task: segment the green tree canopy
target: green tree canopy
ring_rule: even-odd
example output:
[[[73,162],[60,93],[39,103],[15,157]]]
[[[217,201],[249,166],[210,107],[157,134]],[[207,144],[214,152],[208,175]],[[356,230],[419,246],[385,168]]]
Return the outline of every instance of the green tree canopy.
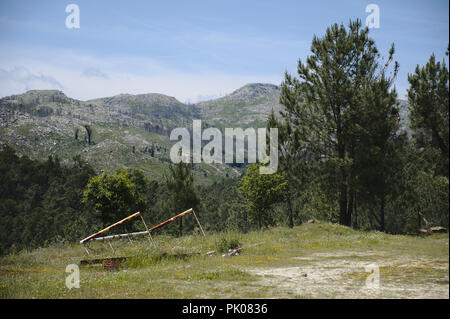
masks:
[[[430,146],[439,149],[441,153],[441,158],[437,168],[437,173],[447,176],[449,176],[449,78],[449,72],[447,67],[445,61],[437,62],[433,53],[426,65],[421,68],[417,65],[414,74],[407,76],[411,87],[408,91],[408,97],[411,114],[410,119],[415,138],[420,147],[426,147]]]
[[[192,167],[188,164],[181,162],[177,164],[169,166],[169,173],[165,178],[167,187],[169,191],[171,200],[169,204],[169,208],[171,212],[179,213],[193,207],[195,211],[199,207],[200,201],[194,186],[194,179],[192,171]],[[179,236],[182,236],[183,232],[183,222],[182,218],[179,218]]]
[[[297,68],[298,79],[286,73],[281,88],[280,102],[284,107],[281,113],[286,134],[281,134],[291,140],[289,144],[282,141],[281,145],[288,145],[293,158],[312,163],[319,168],[323,178],[322,186],[330,193],[337,193],[339,204],[339,220],[341,224],[351,226],[352,216],[358,181],[357,161],[363,159],[357,154],[369,150],[378,157],[376,162],[380,165],[387,160],[383,157],[389,141],[397,129],[398,111],[396,107],[396,92],[390,88],[398,70],[398,65],[395,61],[391,76],[387,76],[390,63],[393,57],[394,47],[391,48],[387,62],[383,63],[374,42],[368,35],[369,28],[362,28],[361,21],[349,22],[348,28],[336,24],[326,29],[325,35],[321,38],[315,36],[312,41],[311,49],[312,55],[308,56],[305,63],[300,60]],[[366,143],[365,148],[360,148],[361,143]]]
[[[272,205],[285,199],[285,193],[287,189],[287,182],[283,173],[267,174],[259,174],[259,164],[251,164],[247,170],[246,174],[240,182],[239,190],[243,195],[247,202],[247,209],[250,214],[251,221],[257,221],[258,228],[269,225],[271,222],[269,211]]]
[[[90,178],[83,195],[83,202],[92,205],[100,215],[104,226],[115,222],[135,212],[145,210],[146,206],[145,193],[148,181],[140,170],[125,170],[117,170],[113,173],[104,172],[103,174]]]

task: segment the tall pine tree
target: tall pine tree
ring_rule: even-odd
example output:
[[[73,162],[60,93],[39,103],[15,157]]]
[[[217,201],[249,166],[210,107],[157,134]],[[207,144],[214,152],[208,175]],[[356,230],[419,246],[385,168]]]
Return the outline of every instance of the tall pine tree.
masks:
[[[437,174],[449,177],[449,72],[444,60],[438,63],[433,53],[426,65],[421,68],[417,65],[414,74],[407,76],[411,87],[408,91],[408,100],[410,105],[412,130],[414,131],[414,136],[419,147],[431,147],[439,150],[441,154],[441,158],[437,166]]]
[[[369,31],[368,27],[362,28],[361,21],[349,22],[348,28],[336,24],[327,29],[323,38],[314,37],[311,46],[312,55],[307,58],[305,63],[300,60],[297,67],[298,78],[285,74],[280,101],[285,106],[281,116],[292,128],[292,145],[309,155],[310,160],[316,161],[328,177],[325,186],[338,194],[339,206],[339,220],[341,224],[351,226],[358,177],[354,162],[357,157],[359,138],[363,135],[381,148],[392,133],[393,127],[390,123],[395,112],[395,92],[390,89],[398,67],[396,62],[392,77],[385,76],[394,52],[393,46],[387,62],[380,64],[381,58],[373,40],[368,35]],[[378,120],[375,125],[366,113],[369,108]],[[383,97],[375,99],[375,95],[367,96],[372,90],[376,90]],[[367,124],[373,124],[375,128],[363,127]],[[381,130],[385,125],[388,132]]]
[[[169,175],[165,177],[167,186],[171,196],[170,209],[174,212],[180,213],[181,212],[191,208],[197,209],[200,203],[200,200],[194,186],[194,179],[191,165],[181,161],[177,164],[171,164],[169,167]],[[183,222],[182,218],[179,218],[179,236],[182,236],[183,232]]]

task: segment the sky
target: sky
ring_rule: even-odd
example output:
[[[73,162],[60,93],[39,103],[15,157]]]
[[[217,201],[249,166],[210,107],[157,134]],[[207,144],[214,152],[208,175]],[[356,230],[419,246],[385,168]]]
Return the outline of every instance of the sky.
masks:
[[[0,0],[0,97],[22,93],[32,89],[59,89],[69,97],[84,100],[121,94],[161,93],[174,97],[183,102],[195,102],[225,95],[248,83],[265,83],[280,84],[286,70],[295,76],[298,59],[305,60],[310,53],[311,41],[314,35],[321,37],[329,26],[335,23],[347,25],[350,20],[360,19],[364,25],[371,12],[365,12],[368,4],[376,4],[379,9],[379,28],[371,28],[370,33],[382,55],[387,56],[389,47],[394,43],[396,50],[395,58],[401,66],[395,85],[400,98],[404,98],[408,87],[407,75],[413,72],[417,64],[424,66],[433,52],[439,61],[445,60],[448,66],[448,59],[445,55],[449,40],[449,4],[447,0],[413,1],[376,1],[348,0],[332,1],[269,1],[263,0],[191,1],[104,1],[64,0],[46,1]],[[70,3],[79,7],[79,28],[68,28],[65,21],[72,13],[65,10]]]

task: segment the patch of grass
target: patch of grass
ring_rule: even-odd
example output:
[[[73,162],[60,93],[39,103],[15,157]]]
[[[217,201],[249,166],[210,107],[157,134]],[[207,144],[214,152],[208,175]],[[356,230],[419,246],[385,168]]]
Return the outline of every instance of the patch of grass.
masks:
[[[133,268],[138,269],[148,267],[160,263],[164,261],[168,261],[186,260],[194,255],[186,250],[180,249],[175,249],[170,252],[163,250],[165,249],[157,248],[155,249],[146,249],[138,251],[138,253],[132,256],[127,260],[121,264],[122,268]]]
[[[9,290],[8,286],[4,283],[0,284],[0,299],[5,299],[9,297]]]
[[[245,280],[251,278],[251,276],[248,272],[235,268],[231,267],[227,267],[229,268],[212,271],[204,272],[198,274],[194,274],[191,279],[200,280],[204,279],[209,280],[232,280],[230,281],[239,280]]]

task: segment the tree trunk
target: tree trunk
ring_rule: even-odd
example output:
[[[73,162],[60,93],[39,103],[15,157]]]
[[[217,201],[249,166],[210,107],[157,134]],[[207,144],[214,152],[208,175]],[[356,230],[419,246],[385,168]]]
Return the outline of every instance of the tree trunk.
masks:
[[[421,223],[422,225],[421,221],[421,217],[419,212],[417,216],[418,218],[418,229],[422,228]]]
[[[352,187],[350,191],[349,190],[349,195],[347,211],[346,220],[347,218],[347,226],[351,226],[352,224],[353,207],[354,195],[354,191]]]
[[[369,211],[369,219],[370,229],[373,230],[374,228],[373,216],[374,216],[373,206],[373,202],[371,202],[373,201],[369,202],[370,206]]]
[[[247,211],[245,208],[244,217],[244,233],[247,233],[248,225],[248,221],[247,223],[248,217]]]
[[[343,225],[347,225],[347,188],[344,182],[342,182],[340,188],[340,198],[339,202],[340,210],[340,224]]]
[[[260,230],[262,227],[261,223],[262,225],[261,218],[261,210],[258,215],[258,225]]]
[[[385,232],[385,198],[383,194],[381,199],[380,216],[380,225],[381,231]]]
[[[340,179],[341,177],[340,192],[339,196],[340,216],[340,224],[343,225],[348,226],[347,205],[348,205],[347,192],[348,189],[346,183],[347,179],[347,175],[344,168],[341,168],[341,174]],[[342,143],[338,143],[338,153],[339,159],[344,159],[345,157],[345,147]],[[338,132],[337,136],[338,140],[342,139],[341,134]]]
[[[179,236],[182,237],[183,226],[182,222],[182,218],[179,218]]]
[[[288,193],[287,204],[288,202],[288,213],[289,223],[289,227],[292,228],[294,227],[293,218],[292,206],[290,193]]]
[[[354,212],[353,227],[354,229],[358,229],[359,225],[358,227],[358,222],[357,207],[357,203],[356,196],[355,194],[354,201]]]

